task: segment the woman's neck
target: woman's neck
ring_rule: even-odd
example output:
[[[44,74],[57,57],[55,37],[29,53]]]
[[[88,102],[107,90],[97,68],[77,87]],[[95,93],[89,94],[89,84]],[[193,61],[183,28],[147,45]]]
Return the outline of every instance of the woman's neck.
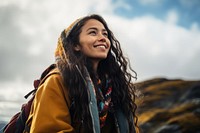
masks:
[[[93,70],[95,74],[96,76],[97,74],[97,70],[99,62],[100,61],[92,61]]]

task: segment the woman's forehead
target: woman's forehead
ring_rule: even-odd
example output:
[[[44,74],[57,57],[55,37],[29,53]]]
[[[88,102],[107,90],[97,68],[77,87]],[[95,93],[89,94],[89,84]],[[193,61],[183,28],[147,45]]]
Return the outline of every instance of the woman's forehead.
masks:
[[[83,25],[82,29],[86,29],[85,30],[97,28],[98,29],[105,30],[105,28],[103,24],[99,21],[95,19],[90,19]]]

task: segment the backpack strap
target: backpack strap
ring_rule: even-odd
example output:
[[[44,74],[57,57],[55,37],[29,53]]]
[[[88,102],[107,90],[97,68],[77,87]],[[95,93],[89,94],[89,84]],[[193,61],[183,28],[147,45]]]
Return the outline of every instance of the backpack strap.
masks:
[[[47,77],[51,71],[57,67],[56,64],[52,64],[47,68],[45,69],[41,75],[40,79],[33,80],[35,81],[33,83],[34,89],[24,96],[25,99],[26,97],[26,99],[32,94],[36,92],[41,83],[43,83],[46,78],[44,77]]]
[[[55,69],[57,67],[56,64],[52,64],[47,68],[45,69],[41,75],[40,80],[41,80],[47,76],[47,74],[49,74],[51,70]],[[38,87],[37,84],[36,87]]]

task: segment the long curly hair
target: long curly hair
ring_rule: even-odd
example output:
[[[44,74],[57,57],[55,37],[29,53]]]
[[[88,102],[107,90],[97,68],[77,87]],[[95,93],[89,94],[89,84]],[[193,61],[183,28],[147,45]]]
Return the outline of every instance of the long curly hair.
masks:
[[[103,24],[108,33],[108,38],[111,42],[111,46],[106,59],[100,60],[97,70],[99,77],[102,81],[105,81],[106,77],[105,75],[109,75],[110,80],[111,78],[113,90],[111,95],[114,107],[120,107],[123,112],[127,118],[130,126],[131,131],[134,127],[133,121],[130,119],[130,115],[133,115],[135,119],[135,125],[137,128],[137,121],[136,110],[137,106],[135,103],[135,88],[132,83],[133,79],[136,79],[137,75],[135,71],[131,67],[128,59],[124,56],[120,46],[120,42],[117,40],[112,32],[109,28],[105,20],[99,15],[93,14],[83,18],[75,24],[67,36],[65,30],[61,34],[61,39],[64,49],[66,55],[68,59],[67,66],[62,60],[58,61],[58,67],[61,72],[66,88],[68,88],[69,95],[72,100],[72,107],[69,109],[73,109],[72,123],[77,126],[76,124],[79,123],[83,124],[84,129],[83,130],[88,132],[92,132],[91,125],[91,117],[90,119],[88,104],[89,106],[89,99],[87,90],[86,85],[83,79],[86,73],[84,67],[86,67],[89,72],[91,78],[95,86],[96,82],[95,77],[90,60],[81,53],[74,50],[75,46],[80,44],[79,41],[79,36],[84,25],[88,20],[93,19],[97,20]]]

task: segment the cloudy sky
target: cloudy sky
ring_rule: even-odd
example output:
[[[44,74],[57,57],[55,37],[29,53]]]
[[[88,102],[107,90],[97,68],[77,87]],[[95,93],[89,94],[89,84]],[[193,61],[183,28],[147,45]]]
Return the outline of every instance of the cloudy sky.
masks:
[[[149,79],[156,77],[179,78],[190,80],[195,80],[200,79],[200,6],[200,0],[84,0],[1,0],[0,5],[0,60],[1,64],[0,69],[0,100],[18,99],[27,92],[32,89],[32,81],[41,75],[39,74],[50,64],[54,62],[54,50],[56,46],[57,39],[61,31],[77,18],[93,13],[97,13],[103,16],[114,33],[116,37],[120,42],[125,55],[129,57],[132,67],[138,74],[138,81]],[[0,108],[6,105],[0,104]]]

